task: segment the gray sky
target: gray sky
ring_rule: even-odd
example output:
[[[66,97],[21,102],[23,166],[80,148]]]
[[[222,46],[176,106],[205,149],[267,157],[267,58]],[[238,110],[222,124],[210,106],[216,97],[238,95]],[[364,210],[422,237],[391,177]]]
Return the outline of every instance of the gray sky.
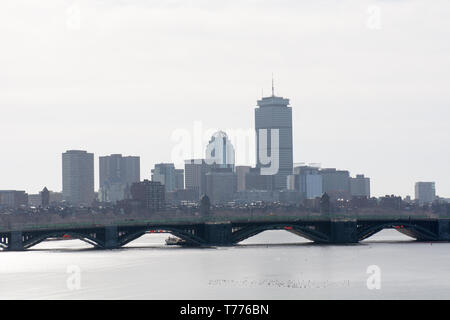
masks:
[[[61,153],[68,149],[88,150],[97,156],[115,153],[141,156],[142,178],[149,178],[151,169],[156,162],[170,162],[175,144],[173,133],[182,130],[193,132],[196,121],[205,129],[246,130],[254,127],[254,108],[262,90],[269,95],[271,74],[275,73],[276,93],[291,99],[294,125],[294,162],[313,162],[371,176],[373,195],[396,194],[413,195],[414,181],[436,181],[438,195],[450,197],[450,90],[450,19],[450,2],[446,0],[348,1],[247,0],[205,1],[186,0],[72,1],[50,0],[44,1],[2,0],[0,4],[0,137],[1,148],[0,189],[19,189],[34,193],[46,186],[55,191],[61,190]]]

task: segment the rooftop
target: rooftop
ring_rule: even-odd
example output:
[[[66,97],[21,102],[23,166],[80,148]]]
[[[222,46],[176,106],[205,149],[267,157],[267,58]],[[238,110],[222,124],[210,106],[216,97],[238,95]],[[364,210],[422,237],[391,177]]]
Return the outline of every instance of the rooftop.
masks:
[[[286,107],[290,104],[289,99],[286,99],[282,97],[272,96],[270,97],[264,97],[260,100],[257,101],[257,105],[260,107]]]

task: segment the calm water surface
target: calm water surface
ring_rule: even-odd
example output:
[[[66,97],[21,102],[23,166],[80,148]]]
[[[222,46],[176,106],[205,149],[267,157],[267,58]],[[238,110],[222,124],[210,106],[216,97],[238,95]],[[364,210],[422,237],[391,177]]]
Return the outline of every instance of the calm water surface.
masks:
[[[42,243],[25,252],[0,252],[0,299],[7,299],[387,299],[450,299],[450,243],[418,243],[393,230],[386,230],[357,245],[329,246],[317,245],[284,231],[268,231],[249,239],[235,247],[208,248],[204,249],[169,247],[164,244],[165,234],[147,235],[131,243],[122,249],[105,251],[97,250],[79,240],[51,241]],[[380,271],[381,286],[380,290],[368,290],[367,285],[367,267],[377,265]]]

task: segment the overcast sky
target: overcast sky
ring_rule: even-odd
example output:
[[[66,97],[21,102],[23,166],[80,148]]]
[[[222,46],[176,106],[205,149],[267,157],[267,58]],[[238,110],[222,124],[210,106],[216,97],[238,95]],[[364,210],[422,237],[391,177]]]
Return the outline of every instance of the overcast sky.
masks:
[[[438,194],[450,198],[450,0],[351,1],[243,0],[183,0],[45,1],[1,0],[0,8],[0,189],[19,189],[34,193],[46,186],[54,191],[61,191],[61,153],[69,149],[80,149],[95,153],[97,170],[98,156],[118,153],[141,156],[141,176],[148,179],[154,163],[173,161],[174,148],[180,147],[176,132],[193,133],[200,124],[203,130],[252,130],[254,126],[254,108],[262,93],[269,94],[272,71],[275,77],[276,94],[289,98],[293,109],[294,141],[294,162],[313,162],[328,167],[350,170],[352,175],[363,173],[371,178],[373,195],[413,195],[415,181],[436,181]],[[236,153],[248,152],[237,145]],[[248,155],[248,165],[255,161]]]

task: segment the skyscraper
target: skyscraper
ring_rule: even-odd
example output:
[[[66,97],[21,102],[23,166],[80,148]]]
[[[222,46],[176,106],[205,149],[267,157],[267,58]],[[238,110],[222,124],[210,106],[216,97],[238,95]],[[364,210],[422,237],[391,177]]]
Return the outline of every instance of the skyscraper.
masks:
[[[272,96],[263,98],[257,101],[258,106],[255,110],[255,123],[257,150],[256,161],[257,167],[262,169],[261,175],[274,175],[275,185],[275,189],[287,189],[287,177],[292,174],[293,168],[293,142],[292,119],[292,109],[289,105],[289,99],[275,96],[272,84]]]
[[[74,205],[91,205],[95,198],[94,187],[94,154],[78,150],[70,150],[62,154],[62,169],[63,191],[63,199]]]
[[[99,173],[100,195],[101,200],[107,202],[116,202],[125,198],[125,190],[130,187],[134,183],[140,181],[140,158],[133,156],[124,157],[120,154],[114,154],[109,156],[104,156],[99,158]]]
[[[175,165],[172,163],[161,163],[155,165],[155,168],[151,170],[152,177],[152,181],[156,182],[160,182],[161,184],[165,186],[165,192],[169,192],[177,190],[180,190],[184,188],[184,171],[181,169],[175,169]]]
[[[207,164],[213,166],[217,168],[230,168],[234,171],[235,161],[235,150],[228,137],[226,133],[222,131],[217,131],[219,132],[214,133],[209,142],[206,148],[206,155],[205,160]]]

